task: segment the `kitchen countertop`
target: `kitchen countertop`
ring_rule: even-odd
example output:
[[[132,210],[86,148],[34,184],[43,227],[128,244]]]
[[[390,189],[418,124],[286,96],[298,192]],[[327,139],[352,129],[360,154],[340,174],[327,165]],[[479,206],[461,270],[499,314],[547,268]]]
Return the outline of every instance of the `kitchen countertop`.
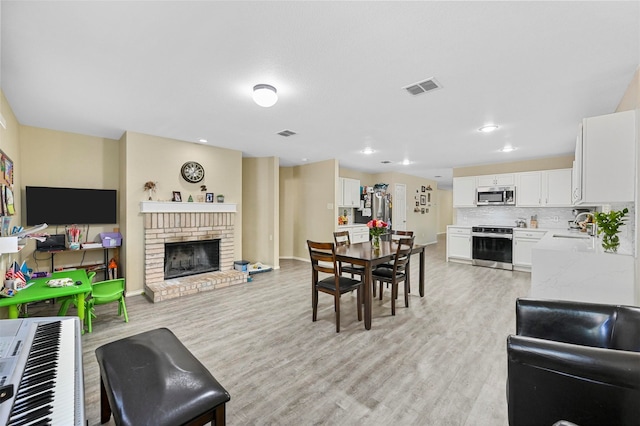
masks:
[[[590,253],[592,254],[612,256],[618,255],[623,256],[630,256],[631,254],[619,249],[618,253],[605,253],[598,239],[581,232],[556,230],[551,230],[532,248],[535,250],[546,250],[568,252]]]

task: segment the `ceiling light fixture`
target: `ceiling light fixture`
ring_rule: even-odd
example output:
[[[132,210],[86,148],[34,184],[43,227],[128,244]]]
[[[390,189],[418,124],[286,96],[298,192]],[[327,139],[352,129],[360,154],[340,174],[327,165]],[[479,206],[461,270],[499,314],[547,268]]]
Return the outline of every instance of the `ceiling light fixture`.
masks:
[[[208,142],[207,139],[201,138],[197,140],[199,141],[197,142],[202,143],[206,143]]]
[[[503,148],[499,150],[502,152],[511,152],[516,150],[517,148],[510,146],[506,146]]]
[[[374,148],[368,147],[366,147],[361,151],[363,154],[370,155],[374,153],[376,151],[372,149]]]
[[[253,99],[259,106],[266,107],[270,107],[274,105],[278,99],[277,92],[276,88],[270,85],[264,84],[259,84],[254,86],[253,91]]]
[[[410,160],[406,159],[404,159],[401,164],[407,166],[405,165],[409,165],[411,164]]]
[[[490,125],[486,125],[478,129],[478,131],[485,133],[489,133],[494,131],[498,129],[499,127],[498,125],[492,124]]]

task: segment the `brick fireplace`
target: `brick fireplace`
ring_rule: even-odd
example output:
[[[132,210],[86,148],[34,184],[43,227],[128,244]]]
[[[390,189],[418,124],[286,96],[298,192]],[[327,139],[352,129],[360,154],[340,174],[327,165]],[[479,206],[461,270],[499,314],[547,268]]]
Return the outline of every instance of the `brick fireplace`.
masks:
[[[247,274],[234,269],[234,236],[235,204],[155,202],[141,202],[141,211],[144,215],[145,281],[144,292],[154,303],[182,296],[247,282]],[[165,279],[165,244],[184,242],[204,241],[219,240],[219,270],[181,277]]]

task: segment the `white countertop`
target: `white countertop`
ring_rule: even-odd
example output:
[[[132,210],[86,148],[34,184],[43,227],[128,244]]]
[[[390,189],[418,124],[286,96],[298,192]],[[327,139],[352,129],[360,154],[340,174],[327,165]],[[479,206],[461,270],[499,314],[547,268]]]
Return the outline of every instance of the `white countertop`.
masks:
[[[594,237],[588,236],[586,233],[557,230],[550,230],[533,248],[533,250],[547,250],[567,252],[572,252],[598,254],[614,256],[616,255],[627,256],[632,254],[620,250],[616,253],[605,253],[602,248],[600,240]]]
[[[366,229],[367,225],[365,224],[352,223],[350,224],[342,225],[338,225],[339,230],[340,229],[344,228],[359,227],[365,227]]]

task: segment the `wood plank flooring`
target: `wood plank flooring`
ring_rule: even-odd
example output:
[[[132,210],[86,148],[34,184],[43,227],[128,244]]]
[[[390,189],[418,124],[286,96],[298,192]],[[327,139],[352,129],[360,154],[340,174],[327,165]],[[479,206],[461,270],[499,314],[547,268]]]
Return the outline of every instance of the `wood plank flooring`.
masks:
[[[170,328],[229,392],[232,400],[226,405],[228,425],[507,425],[506,380],[506,337],[515,330],[515,298],[528,296],[531,276],[527,273],[505,271],[445,262],[445,243],[442,235],[438,243],[428,247],[425,298],[418,297],[418,255],[412,260],[412,289],[409,308],[405,308],[401,288],[395,318],[390,315],[390,290],[386,290],[382,301],[374,299],[372,329],[368,331],[357,321],[355,295],[343,295],[341,302],[341,333],[335,333],[333,299],[320,293],[318,322],[311,322],[310,264],[302,261],[282,260],[280,270],[254,275],[253,282],[154,304],[139,296],[126,298],[130,322],[125,324],[118,316],[116,304],[98,306],[93,333],[83,335],[86,405],[89,425],[99,425],[99,373],[94,351],[101,345],[117,339],[160,327]],[[55,315],[56,307],[43,304],[30,307],[30,315]]]

